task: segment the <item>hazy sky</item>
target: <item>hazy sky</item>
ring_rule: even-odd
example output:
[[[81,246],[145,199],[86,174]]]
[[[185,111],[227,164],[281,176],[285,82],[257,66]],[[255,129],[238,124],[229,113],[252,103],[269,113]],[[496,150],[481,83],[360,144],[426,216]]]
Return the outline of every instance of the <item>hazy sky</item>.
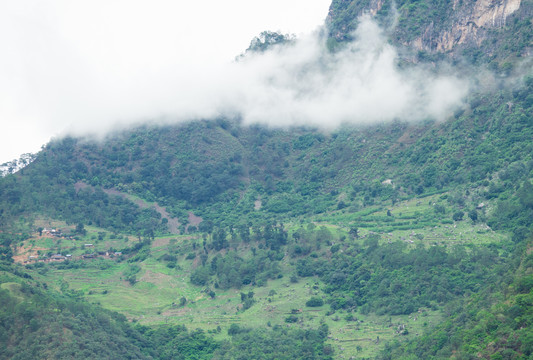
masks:
[[[330,0],[239,0],[167,1],[160,0],[142,1],[123,0],[59,1],[0,0],[0,146],[0,163],[11,160],[26,152],[35,152],[52,137],[73,129],[91,129],[91,122],[104,126],[118,120],[128,123],[133,116],[150,118],[166,114],[165,104],[179,98],[191,88],[193,92],[201,92],[196,83],[209,84],[209,77],[214,76],[247,47],[251,39],[262,31],[271,30],[299,35],[312,32],[326,17]]]

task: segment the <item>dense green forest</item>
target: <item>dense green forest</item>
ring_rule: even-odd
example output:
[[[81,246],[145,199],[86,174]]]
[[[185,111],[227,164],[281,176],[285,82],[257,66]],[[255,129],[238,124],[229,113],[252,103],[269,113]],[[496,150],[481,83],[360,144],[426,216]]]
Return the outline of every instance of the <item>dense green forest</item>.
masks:
[[[171,125],[142,125],[96,139],[88,137],[66,137],[50,141],[24,169],[0,179],[0,357],[7,359],[55,358],[60,359],[322,359],[345,358],[407,359],[528,359],[533,357],[532,311],[533,307],[533,78],[526,55],[531,48],[532,1],[522,1],[519,9],[508,17],[505,26],[478,30],[486,38],[477,45],[466,42],[447,52],[408,48],[413,39],[447,30],[474,7],[462,1],[452,7],[449,1],[332,1],[327,22],[328,46],[334,52],[350,40],[360,14],[380,4],[374,15],[394,44],[405,48],[398,66],[408,67],[420,63],[440,69],[453,63],[461,74],[484,66],[495,74],[491,85],[476,84],[462,107],[444,121],[427,120],[416,122],[394,120],[365,126],[345,126],[329,131],[307,127],[276,128],[243,124],[241,119],[222,117]],[[272,46],[290,46],[294,37],[266,31],[253,41],[248,51],[262,53]]]

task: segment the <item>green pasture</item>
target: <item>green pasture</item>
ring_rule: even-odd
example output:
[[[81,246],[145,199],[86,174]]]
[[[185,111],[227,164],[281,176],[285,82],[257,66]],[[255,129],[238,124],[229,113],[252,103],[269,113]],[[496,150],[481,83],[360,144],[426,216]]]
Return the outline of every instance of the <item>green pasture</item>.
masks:
[[[124,274],[132,264],[125,262],[118,262],[111,260],[87,260],[94,264],[94,268],[60,270],[52,268],[43,275],[36,276],[60,289],[62,283],[67,283],[70,290],[80,291],[88,301],[100,304],[105,308],[123,313],[131,320],[147,325],[170,324],[183,324],[192,329],[199,328],[210,332],[218,339],[227,338],[227,331],[232,324],[248,327],[263,327],[279,325],[284,327],[315,328],[326,322],[330,329],[329,343],[334,346],[337,355],[365,357],[375,355],[386,341],[394,338],[405,339],[415,336],[428,326],[437,322],[438,313],[422,309],[422,313],[409,316],[378,316],[374,314],[363,315],[356,311],[352,312],[343,311],[331,312],[328,305],[317,307],[306,307],[305,302],[313,296],[325,297],[321,290],[323,285],[317,278],[306,278],[296,283],[291,283],[287,276],[280,279],[268,281],[265,287],[246,286],[240,289],[230,289],[226,290],[214,289],[216,296],[211,298],[205,288],[190,285],[189,276],[192,265],[192,260],[178,261],[179,268],[170,269],[162,262],[157,261],[153,255],[140,264],[141,270],[137,275],[138,282],[133,285],[124,280]],[[247,310],[242,309],[241,292],[247,294],[253,291],[255,303]],[[407,325],[408,335],[396,334],[399,325]],[[291,315],[296,316],[298,320],[294,323],[288,323],[284,320]],[[188,300],[184,306],[180,306],[180,300],[183,296]],[[99,268],[102,262],[111,266],[103,270]],[[221,331],[215,332],[219,326]]]

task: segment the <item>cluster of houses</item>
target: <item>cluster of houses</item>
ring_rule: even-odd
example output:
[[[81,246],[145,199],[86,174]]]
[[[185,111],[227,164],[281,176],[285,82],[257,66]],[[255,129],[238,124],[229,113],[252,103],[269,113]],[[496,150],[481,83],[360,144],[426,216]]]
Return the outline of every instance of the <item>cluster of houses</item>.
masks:
[[[122,252],[116,251],[118,252],[100,251],[102,252],[97,252],[86,254],[76,257],[74,257],[70,254],[65,255],[57,254],[52,255],[49,257],[32,255],[28,257],[28,259],[24,261],[24,263],[41,262],[52,262],[69,260],[74,259],[91,259],[99,257],[112,258],[117,257],[122,255]],[[94,247],[94,245],[90,244],[85,244],[85,247]]]
[[[49,256],[43,255],[31,255],[26,259],[24,261],[25,264],[36,262],[57,262],[74,259],[90,259],[99,257],[110,258],[118,257],[122,255],[122,252],[94,251],[94,252],[81,255],[82,256],[74,256],[70,254],[65,255],[59,254],[54,254]],[[50,237],[54,238],[73,239],[73,237],[69,235],[64,234],[61,229],[51,228],[39,228],[39,232],[41,236]],[[87,243],[82,246],[86,249],[94,248],[94,244],[90,243]]]
[[[61,229],[49,228],[45,228],[42,230],[42,234],[46,236],[52,237],[56,237],[58,238],[63,237],[63,235]]]
[[[43,228],[41,234],[42,236],[56,238],[65,238],[71,240],[75,238],[71,235],[67,235],[63,233],[61,229],[49,228]]]
[[[27,260],[24,261],[24,263],[39,262],[49,262],[62,261],[70,259],[72,259],[72,255],[70,254],[64,255],[58,254],[54,254],[49,257],[33,255],[30,255]]]

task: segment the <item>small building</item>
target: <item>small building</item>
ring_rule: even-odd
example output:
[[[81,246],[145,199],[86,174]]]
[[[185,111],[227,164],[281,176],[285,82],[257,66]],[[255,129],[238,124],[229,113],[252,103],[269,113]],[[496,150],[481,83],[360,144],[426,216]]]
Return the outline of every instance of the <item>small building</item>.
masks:
[[[84,244],[84,247],[94,247],[94,245],[92,244]]]

